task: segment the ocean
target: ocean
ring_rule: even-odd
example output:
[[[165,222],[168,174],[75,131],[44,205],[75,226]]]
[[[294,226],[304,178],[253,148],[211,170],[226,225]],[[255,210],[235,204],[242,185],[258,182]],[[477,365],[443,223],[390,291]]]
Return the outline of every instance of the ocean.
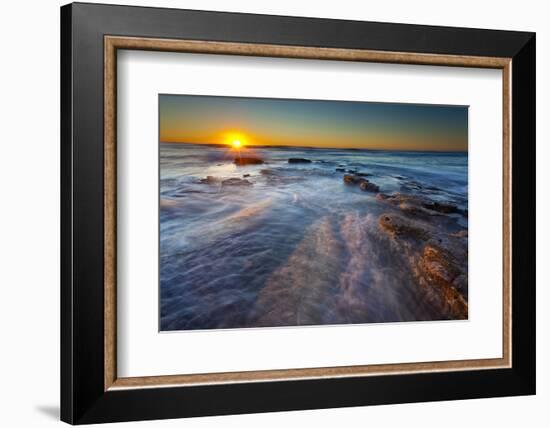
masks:
[[[455,319],[456,311],[448,310],[457,298],[467,301],[468,153],[414,152],[277,147],[246,148],[241,155],[262,158],[263,164],[239,166],[234,164],[235,152],[220,146],[160,143],[160,331],[207,329],[372,323]],[[434,238],[450,240],[453,249],[458,244],[467,257],[460,267],[461,285],[455,286],[456,273],[450,279],[444,276],[443,287],[457,288],[461,293],[442,296],[433,277],[440,270],[426,254],[428,245]],[[362,191],[359,186],[344,183],[344,174],[362,177],[379,187],[379,191]],[[402,229],[383,228],[382,223],[387,213],[413,223]],[[413,210],[407,198],[390,205],[391,195],[405,196],[413,202]],[[438,212],[439,204],[455,207],[451,212]],[[289,158],[305,158],[311,163],[289,163]],[[450,272],[455,272],[457,266],[446,267],[445,260],[435,260]],[[417,236],[409,234],[410,228],[429,231]]]

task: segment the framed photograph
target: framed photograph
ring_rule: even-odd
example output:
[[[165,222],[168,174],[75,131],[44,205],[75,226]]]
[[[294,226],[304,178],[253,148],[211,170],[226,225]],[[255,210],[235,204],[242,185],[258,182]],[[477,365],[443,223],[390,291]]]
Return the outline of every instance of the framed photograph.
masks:
[[[61,230],[61,419],[75,424],[535,394],[535,37],[533,33],[75,3],[61,8]]]

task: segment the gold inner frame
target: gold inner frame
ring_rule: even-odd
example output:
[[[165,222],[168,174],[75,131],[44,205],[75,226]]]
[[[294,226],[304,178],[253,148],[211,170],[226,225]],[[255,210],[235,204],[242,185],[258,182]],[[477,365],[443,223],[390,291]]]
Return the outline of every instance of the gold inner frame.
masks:
[[[104,36],[104,387],[105,391],[112,389],[210,384],[322,378],[355,377],[373,375],[507,368],[511,366],[511,267],[511,186],[512,182],[511,145],[511,58],[505,58],[376,51],[365,50],[223,42]],[[117,172],[116,127],[117,49],[272,57],[407,64],[486,68],[501,69],[503,85],[503,266],[503,346],[501,358],[370,365],[215,373],[118,378],[117,374],[116,267],[117,248],[116,243],[117,212],[116,207]]]

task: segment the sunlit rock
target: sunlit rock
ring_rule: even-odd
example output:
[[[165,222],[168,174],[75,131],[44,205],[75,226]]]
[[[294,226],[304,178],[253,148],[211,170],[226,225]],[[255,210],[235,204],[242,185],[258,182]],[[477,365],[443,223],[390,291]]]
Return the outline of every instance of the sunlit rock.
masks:
[[[429,237],[429,233],[422,224],[406,218],[400,215],[391,213],[384,213],[379,218],[379,225],[382,230],[393,237],[402,237],[423,240],[427,240]]]
[[[234,163],[238,166],[250,165],[263,164],[264,162],[261,158],[255,157],[238,157],[234,159]]]

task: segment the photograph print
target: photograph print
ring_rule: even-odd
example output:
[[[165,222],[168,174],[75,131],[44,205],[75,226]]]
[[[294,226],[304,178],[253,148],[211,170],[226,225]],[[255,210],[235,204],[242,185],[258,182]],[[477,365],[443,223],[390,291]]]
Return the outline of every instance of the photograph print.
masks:
[[[160,94],[159,99],[159,261],[160,331],[335,325],[398,322],[468,320],[468,106]]]

